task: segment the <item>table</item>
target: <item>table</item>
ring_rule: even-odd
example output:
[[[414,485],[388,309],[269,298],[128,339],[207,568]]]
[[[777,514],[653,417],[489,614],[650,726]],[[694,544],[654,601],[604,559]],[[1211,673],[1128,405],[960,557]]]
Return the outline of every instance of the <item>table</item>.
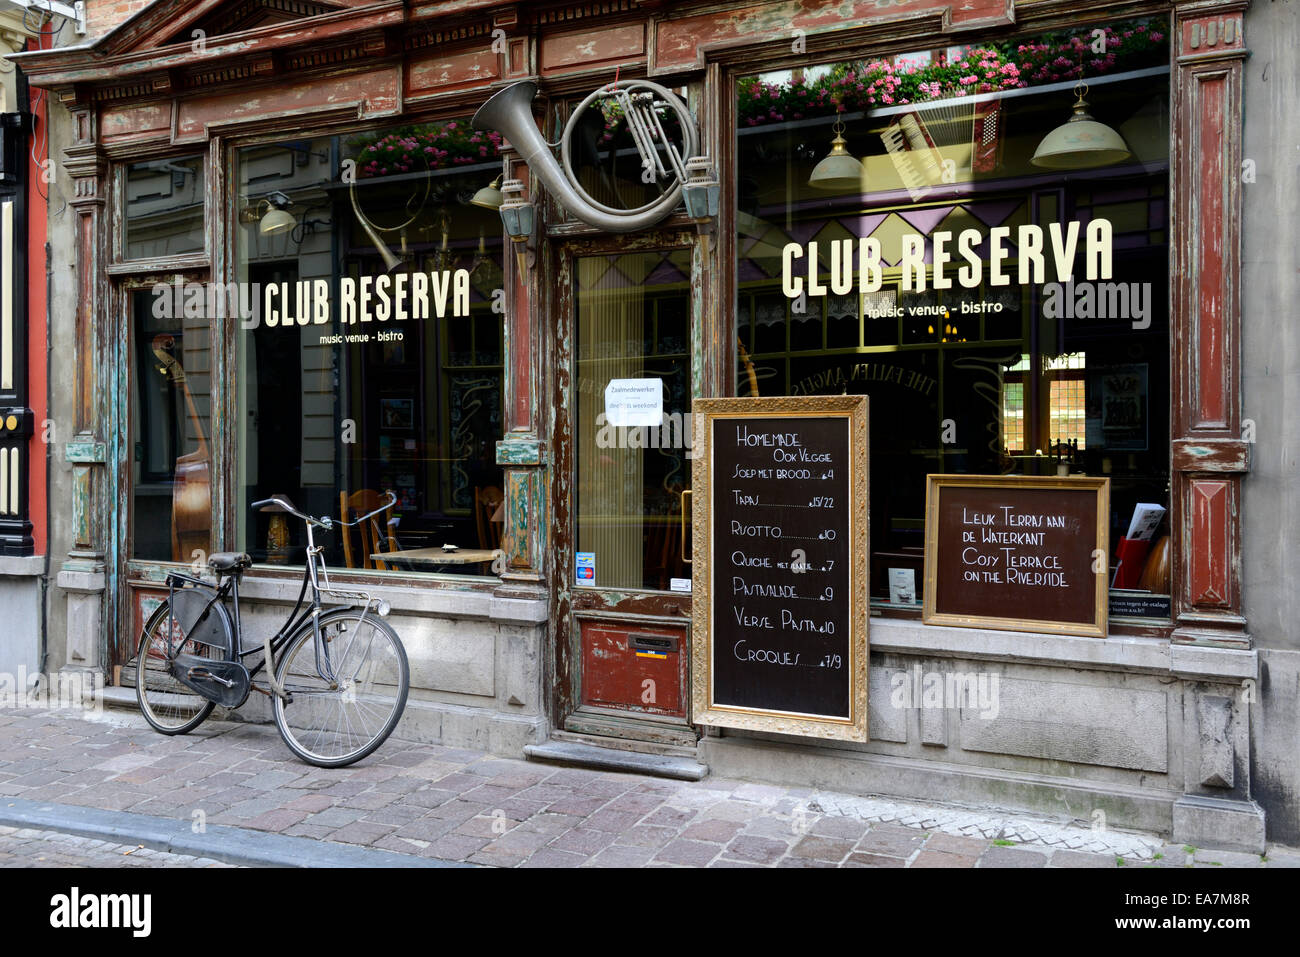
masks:
[[[374,560],[416,571],[421,567],[448,565],[465,565],[491,562],[497,554],[495,550],[481,549],[459,549],[451,552],[445,551],[440,547],[429,547],[390,552],[373,553],[370,557]]]

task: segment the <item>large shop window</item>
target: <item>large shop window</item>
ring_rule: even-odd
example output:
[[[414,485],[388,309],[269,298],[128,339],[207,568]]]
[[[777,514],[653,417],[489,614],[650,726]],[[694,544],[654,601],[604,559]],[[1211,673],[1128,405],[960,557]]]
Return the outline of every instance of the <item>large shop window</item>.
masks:
[[[473,132],[464,120],[412,125],[354,135],[305,139],[242,148],[237,160],[237,278],[258,292],[259,315],[238,332],[236,449],[233,465],[239,544],[258,560],[275,564],[303,563],[303,529],[270,513],[251,513],[247,504],[277,493],[286,495],[302,510],[349,519],[378,506],[391,490],[397,505],[349,533],[340,528],[327,538],[329,564],[378,571],[490,574],[503,523],[502,471],[495,463],[495,444],[502,434],[503,317],[502,228],[497,211],[471,202],[499,171],[499,136]]]
[[[1113,581],[1112,616],[1168,617],[1167,601],[1123,601],[1123,597],[1167,595],[1170,454],[1169,215],[1169,47],[1165,20],[1144,19],[1083,27],[1060,33],[744,77],[739,81],[737,109],[737,393],[741,395],[869,394],[871,401],[871,595],[874,604],[890,604],[890,569],[912,569],[920,591],[927,473],[1109,475],[1113,551],[1138,512],[1159,524],[1139,565]],[[1080,79],[1086,84],[1086,119],[1072,123]]]

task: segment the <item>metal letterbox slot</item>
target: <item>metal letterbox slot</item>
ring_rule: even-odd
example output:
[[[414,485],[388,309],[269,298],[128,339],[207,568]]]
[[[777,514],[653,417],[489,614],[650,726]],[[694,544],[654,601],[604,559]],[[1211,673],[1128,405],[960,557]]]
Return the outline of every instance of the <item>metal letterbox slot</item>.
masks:
[[[635,633],[628,633],[628,646],[630,650],[639,650],[677,653],[678,649],[678,640],[676,636]]]

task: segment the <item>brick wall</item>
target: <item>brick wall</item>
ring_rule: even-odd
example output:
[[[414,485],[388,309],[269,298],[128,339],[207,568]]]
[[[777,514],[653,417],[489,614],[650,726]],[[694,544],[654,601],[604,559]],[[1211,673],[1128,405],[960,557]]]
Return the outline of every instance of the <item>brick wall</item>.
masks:
[[[78,39],[82,41],[101,37],[151,3],[154,0],[86,0],[88,36]]]

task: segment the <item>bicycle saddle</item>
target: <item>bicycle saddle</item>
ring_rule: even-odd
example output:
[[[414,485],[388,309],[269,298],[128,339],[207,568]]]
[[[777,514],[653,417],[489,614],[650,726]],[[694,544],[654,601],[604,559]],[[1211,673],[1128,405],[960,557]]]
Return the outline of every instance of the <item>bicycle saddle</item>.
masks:
[[[251,566],[252,560],[248,553],[225,552],[211,554],[208,558],[208,566],[216,572],[228,572],[241,571]]]

